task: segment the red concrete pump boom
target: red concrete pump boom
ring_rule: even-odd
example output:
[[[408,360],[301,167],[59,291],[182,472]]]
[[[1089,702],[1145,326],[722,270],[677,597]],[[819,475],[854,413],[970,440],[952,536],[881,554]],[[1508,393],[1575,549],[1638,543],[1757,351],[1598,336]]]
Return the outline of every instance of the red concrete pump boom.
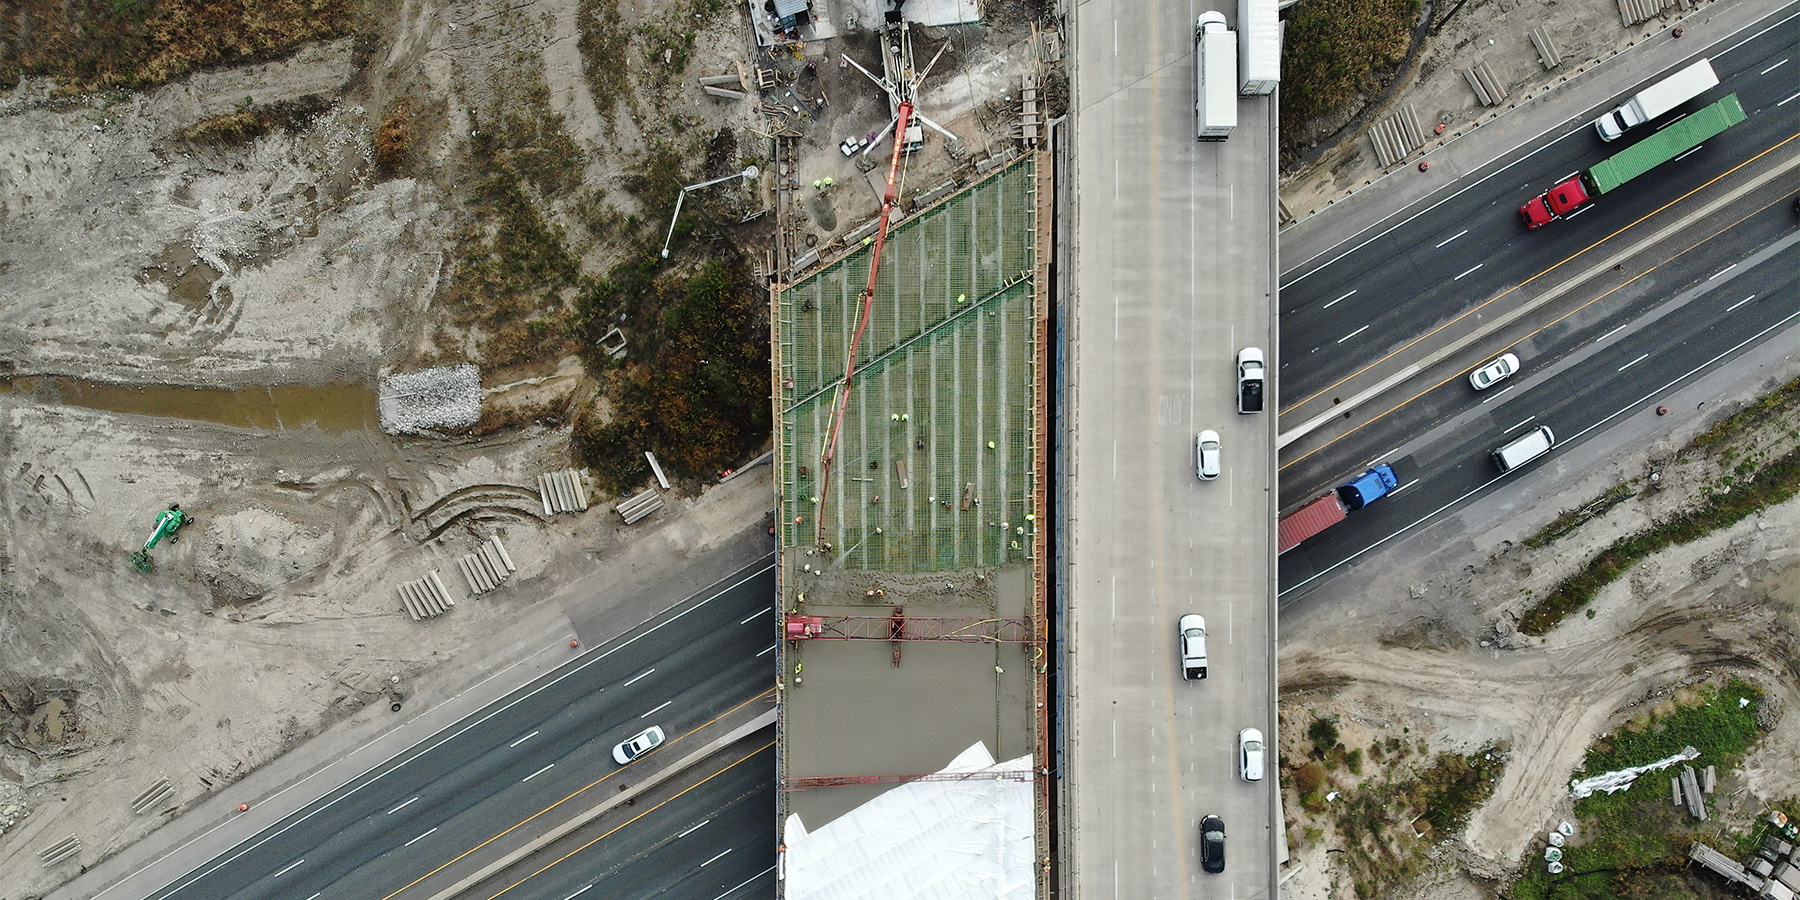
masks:
[[[867,284],[863,293],[860,320],[849,345],[844,378],[839,388],[830,428],[821,456],[821,472],[819,504],[815,511],[815,542],[823,542],[825,533],[824,504],[828,501],[831,472],[843,419],[849,400],[859,345],[870,320],[881,256],[889,228],[891,213],[896,200],[898,171],[912,111],[912,103],[903,100],[898,106],[891,161],[874,242]]]

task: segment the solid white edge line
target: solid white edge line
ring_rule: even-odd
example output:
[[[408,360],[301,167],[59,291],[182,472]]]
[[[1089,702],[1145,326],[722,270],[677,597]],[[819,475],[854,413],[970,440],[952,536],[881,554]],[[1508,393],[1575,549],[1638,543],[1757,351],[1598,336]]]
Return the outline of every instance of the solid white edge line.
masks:
[[[1752,336],[1630,403],[1622,406],[1612,413],[1577,433],[1564,439],[1558,446],[1566,446],[1626,412],[1636,408],[1647,400],[1701,371],[1709,368],[1719,361],[1754,341],[1800,316],[1799,310]],[[1507,476],[1501,474],[1451,500],[1424,516],[1394,531],[1361,550],[1319,571],[1290,588],[1278,592],[1278,598],[1299,589],[1442,513],[1466,499],[1484,490]]]
[[[408,763],[421,757],[447,742],[478,726],[598,662],[686,616],[753,579],[776,568],[771,564],[762,564],[757,569],[700,601],[614,647],[580,662],[576,666],[472,722],[466,718],[447,724],[385,760],[371,766],[352,778],[347,785],[415,750],[459,723],[467,723],[431,746],[419,751],[411,757],[376,775],[368,781],[356,786],[247,847],[242,848],[228,858],[214,857],[207,862],[214,864],[204,872],[200,871],[206,865],[196,866],[162,886],[158,891],[164,891],[184,879],[190,884],[272,840],[359,791],[398,771]],[[199,834],[170,852],[171,854],[232,824],[236,820],[226,820],[213,828]],[[512,664],[450,698],[454,699],[463,695],[509,670],[528,661],[529,657]],[[151,863],[122,877],[111,886],[94,895],[90,900],[96,900],[126,880],[155,864]],[[329,768],[329,764],[271,796],[270,800],[302,784]],[[735,572],[707,587],[712,588],[739,573]],[[186,888],[185,884],[174,888],[170,894]],[[753,563],[737,571],[742,572],[760,563]],[[547,651],[540,650],[535,656]]]
[[[734,892],[769,873],[775,871],[776,867],[772,866],[722,893],[714,900],[723,900]]]

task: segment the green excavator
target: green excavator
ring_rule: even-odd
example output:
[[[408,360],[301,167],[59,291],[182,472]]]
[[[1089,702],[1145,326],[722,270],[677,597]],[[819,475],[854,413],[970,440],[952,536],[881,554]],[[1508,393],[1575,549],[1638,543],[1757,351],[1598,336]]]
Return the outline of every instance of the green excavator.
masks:
[[[183,512],[178,504],[172,504],[169,508],[158,515],[154,529],[141,550],[131,554],[131,561],[137,570],[147,574],[154,570],[154,564],[150,556],[150,551],[165,538],[172,543],[178,540],[177,532],[184,526],[193,522],[193,517]]]

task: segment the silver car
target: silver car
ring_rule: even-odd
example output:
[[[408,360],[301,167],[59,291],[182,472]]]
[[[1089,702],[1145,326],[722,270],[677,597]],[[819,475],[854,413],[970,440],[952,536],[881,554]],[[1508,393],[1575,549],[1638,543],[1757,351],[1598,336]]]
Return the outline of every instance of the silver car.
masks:
[[[1478,391],[1486,389],[1516,373],[1520,367],[1520,360],[1516,355],[1508,352],[1472,372],[1469,379],[1472,387]]]
[[[1218,433],[1212,430],[1204,430],[1198,434],[1196,443],[1197,475],[1201,480],[1211,480],[1219,476],[1220,468],[1221,445]]]
[[[663,744],[665,737],[663,730],[658,726],[653,726],[648,729],[617,745],[613,751],[614,760],[621,765],[627,764]]]

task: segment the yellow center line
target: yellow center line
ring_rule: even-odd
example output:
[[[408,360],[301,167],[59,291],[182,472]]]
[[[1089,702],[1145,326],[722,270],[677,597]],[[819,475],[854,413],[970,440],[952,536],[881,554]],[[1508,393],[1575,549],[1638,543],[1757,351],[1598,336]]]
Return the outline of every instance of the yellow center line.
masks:
[[[1545,323],[1508,345],[1509,349],[1599,302],[1682,256],[1695,250],[1750,218],[1786,201],[1785,191],[1781,197],[1749,213],[1673,254],[1619,285]],[[1280,465],[1279,469],[1283,470],[1306,459],[1371,424],[1397,411],[1445,384],[1463,377],[1475,367],[1471,366],[1434,384],[1300,456]]]
[[[438,866],[381,899],[390,900],[434,875],[543,815],[621,773],[624,769],[616,769],[577,790],[534,814]],[[773,689],[769,689],[751,698],[669,742],[669,746],[698,732],[750,704],[767,697],[773,693]]]
[[[1336,382],[1292,405],[1277,415],[1284,415],[1335,389],[1426,339],[1463,320],[1516,291],[1580,258],[1596,248],[1718,182],[1800,137],[1795,134],[1698,186],[1558,262],[1471,309],[1402,345]]]
[[[555,866],[622,829],[638,821],[651,813],[660,809],[689,792],[698,788],[775,745],[776,741],[770,741],[741,758],[652,807],[646,809],[635,816],[587,842],[490,896],[487,900],[495,900],[520,885]]]

